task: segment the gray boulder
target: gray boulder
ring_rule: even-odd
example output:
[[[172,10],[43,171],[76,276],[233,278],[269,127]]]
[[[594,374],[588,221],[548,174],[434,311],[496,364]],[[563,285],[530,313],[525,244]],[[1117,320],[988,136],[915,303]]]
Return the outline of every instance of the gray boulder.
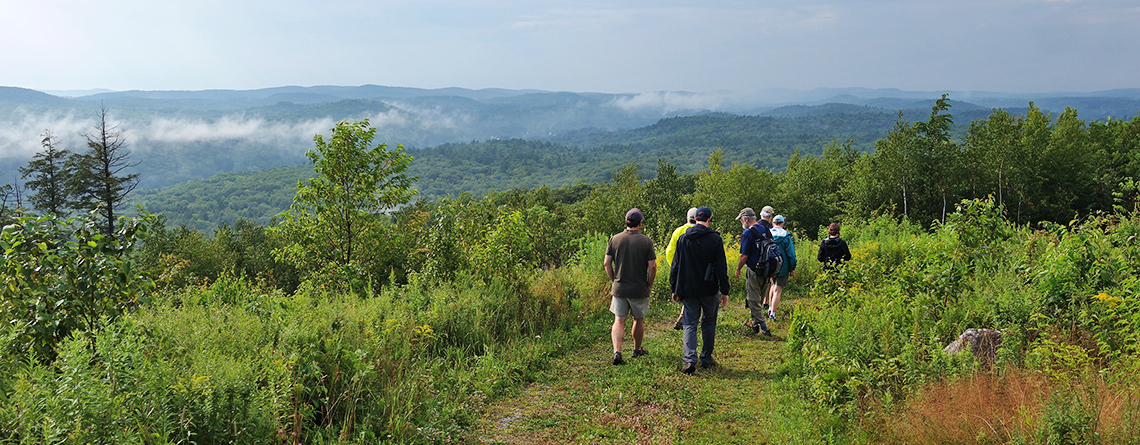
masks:
[[[1001,331],[992,329],[980,329],[970,328],[965,331],[953,342],[944,348],[945,353],[959,353],[968,350],[976,357],[984,361],[991,362],[996,358],[996,351],[1000,347],[1002,340],[1002,335]]]

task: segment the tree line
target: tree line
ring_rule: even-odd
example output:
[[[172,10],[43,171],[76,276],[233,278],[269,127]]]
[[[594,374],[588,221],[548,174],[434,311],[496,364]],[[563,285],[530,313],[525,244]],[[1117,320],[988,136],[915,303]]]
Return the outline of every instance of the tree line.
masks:
[[[803,237],[815,238],[830,221],[863,221],[881,215],[903,218],[929,230],[944,221],[955,202],[992,195],[1013,223],[1067,222],[1075,215],[1110,210],[1138,194],[1134,179],[1140,175],[1140,118],[1083,122],[1072,108],[1055,117],[1030,104],[1021,117],[999,109],[966,125],[955,124],[947,96],[936,101],[927,119],[913,123],[899,114],[893,129],[874,143],[875,151],[866,154],[851,140],[829,143],[820,155],[792,153],[782,173],[750,163],[728,162],[724,150],[712,151],[703,170],[689,174],[663,157],[650,166],[635,161],[614,167],[602,181],[483,192],[408,202],[394,200],[353,220],[342,213],[339,220],[349,225],[346,249],[362,253],[380,248],[361,275],[375,281],[401,280],[410,272],[432,267],[435,261],[465,262],[477,237],[495,229],[503,216],[518,212],[532,241],[523,256],[530,265],[559,265],[573,249],[573,241],[591,233],[615,233],[621,230],[621,218],[605,218],[638,206],[646,215],[646,233],[662,244],[690,206],[707,205],[718,215],[735,214],[740,208],[773,205]],[[105,109],[100,124],[88,139],[89,152],[78,156],[57,148],[49,134],[45,134],[43,151],[21,171],[28,177],[29,203],[44,214],[100,208],[101,226],[112,230],[114,213],[138,178],[122,172],[129,164],[123,136],[107,122]],[[459,156],[460,146],[441,146],[436,151],[507,168],[498,144],[515,153],[527,153],[527,165],[564,164],[578,157],[551,144],[502,141]],[[235,233],[267,245],[241,251],[271,252],[288,244],[281,226],[303,231],[287,218],[301,214],[295,208],[282,216],[281,223],[265,226],[239,220],[216,229],[223,240]],[[211,237],[161,225],[151,246],[176,246],[189,257],[234,258],[220,263],[233,266],[243,254],[188,254],[188,250],[217,251],[221,246],[195,247],[184,243],[211,242]],[[713,227],[725,234],[737,234],[734,220],[714,217]],[[224,266],[201,264],[188,267],[205,278],[216,276]],[[276,272],[291,277],[285,288],[296,286],[298,278],[315,271]],[[439,234],[452,232],[460,219],[465,230],[451,234],[453,247],[446,246]],[[333,251],[318,250],[294,258],[322,258]],[[310,228],[311,235],[325,236],[339,231]],[[404,166],[409,178],[421,173],[409,163]],[[350,131],[360,137],[375,130],[361,127]],[[399,153],[418,156],[426,151],[399,149]],[[346,184],[355,174],[337,180]],[[662,126],[679,124],[668,119]]]

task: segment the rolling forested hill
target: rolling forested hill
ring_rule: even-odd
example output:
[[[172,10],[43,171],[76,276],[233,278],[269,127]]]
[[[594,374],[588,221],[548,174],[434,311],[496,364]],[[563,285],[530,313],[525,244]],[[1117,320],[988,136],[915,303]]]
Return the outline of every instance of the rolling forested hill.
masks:
[[[624,131],[584,131],[553,139],[558,142],[517,139],[494,139],[475,142],[442,144],[434,147],[406,149],[415,159],[408,172],[420,178],[415,185],[420,197],[428,199],[463,193],[481,194],[491,190],[548,186],[553,187],[608,180],[611,173],[632,162],[637,162],[646,176],[653,176],[658,158],[679,167],[681,173],[694,173],[706,167],[708,156],[717,149],[723,149],[726,161],[748,163],[780,172],[786,167],[788,157],[797,150],[803,153],[819,154],[827,143],[852,139],[854,147],[866,151],[893,126],[897,115],[880,112],[799,117],[740,116],[722,113],[663,119],[653,125]],[[258,172],[226,173],[210,178],[139,193],[135,201],[152,212],[165,214],[172,224],[184,224],[204,231],[222,223],[232,224],[240,217],[264,224],[289,205],[298,180],[311,177],[312,171],[308,165],[273,168]]]
[[[244,218],[263,223],[287,206],[297,180],[310,174],[304,152],[312,147],[313,135],[326,132],[337,120],[369,120],[377,130],[376,141],[403,145],[416,159],[409,171],[421,178],[415,185],[423,198],[498,190],[602,181],[622,166],[636,161],[650,177],[660,158],[687,174],[705,169],[709,153],[723,148],[724,159],[781,172],[792,153],[819,154],[828,143],[850,141],[853,149],[869,152],[899,119],[916,122],[928,118],[936,94],[893,90],[823,89],[797,93],[781,92],[784,103],[763,103],[690,93],[610,94],[450,88],[431,90],[366,85],[358,87],[285,87],[256,90],[164,91],[127,91],[68,98],[21,88],[0,87],[0,182],[19,182],[18,171],[39,149],[43,130],[52,130],[61,149],[82,150],[86,144],[81,135],[91,130],[91,118],[100,106],[106,106],[119,129],[124,131],[140,181],[136,201],[176,222],[203,229]],[[1083,94],[1019,96],[995,93],[954,93],[952,136],[961,137],[972,120],[986,117],[997,106],[1019,116],[1031,100],[1055,116],[1067,106],[1079,106],[1083,120],[1140,113],[1140,89]]]

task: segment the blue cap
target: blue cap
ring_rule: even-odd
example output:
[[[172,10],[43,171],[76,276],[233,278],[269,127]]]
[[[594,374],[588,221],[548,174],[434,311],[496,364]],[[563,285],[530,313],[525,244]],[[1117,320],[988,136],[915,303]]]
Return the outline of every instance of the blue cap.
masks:
[[[706,222],[711,218],[711,209],[705,206],[697,208],[695,220],[699,221]]]

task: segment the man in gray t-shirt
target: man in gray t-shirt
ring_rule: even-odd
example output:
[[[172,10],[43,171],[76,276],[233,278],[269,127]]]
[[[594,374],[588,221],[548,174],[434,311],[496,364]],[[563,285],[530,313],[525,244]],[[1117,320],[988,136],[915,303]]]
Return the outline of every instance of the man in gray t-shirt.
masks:
[[[641,232],[644,215],[635,208],[626,213],[626,230],[613,236],[609,242],[603,264],[607,274],[611,281],[611,311],[616,317],[611,329],[611,336],[614,352],[612,361],[614,365],[624,364],[621,351],[626,319],[631,315],[634,319],[632,330],[635,344],[632,357],[647,355],[648,351],[642,347],[645,326],[644,320],[649,308],[649,299],[657,271],[655,251],[652,240]]]

